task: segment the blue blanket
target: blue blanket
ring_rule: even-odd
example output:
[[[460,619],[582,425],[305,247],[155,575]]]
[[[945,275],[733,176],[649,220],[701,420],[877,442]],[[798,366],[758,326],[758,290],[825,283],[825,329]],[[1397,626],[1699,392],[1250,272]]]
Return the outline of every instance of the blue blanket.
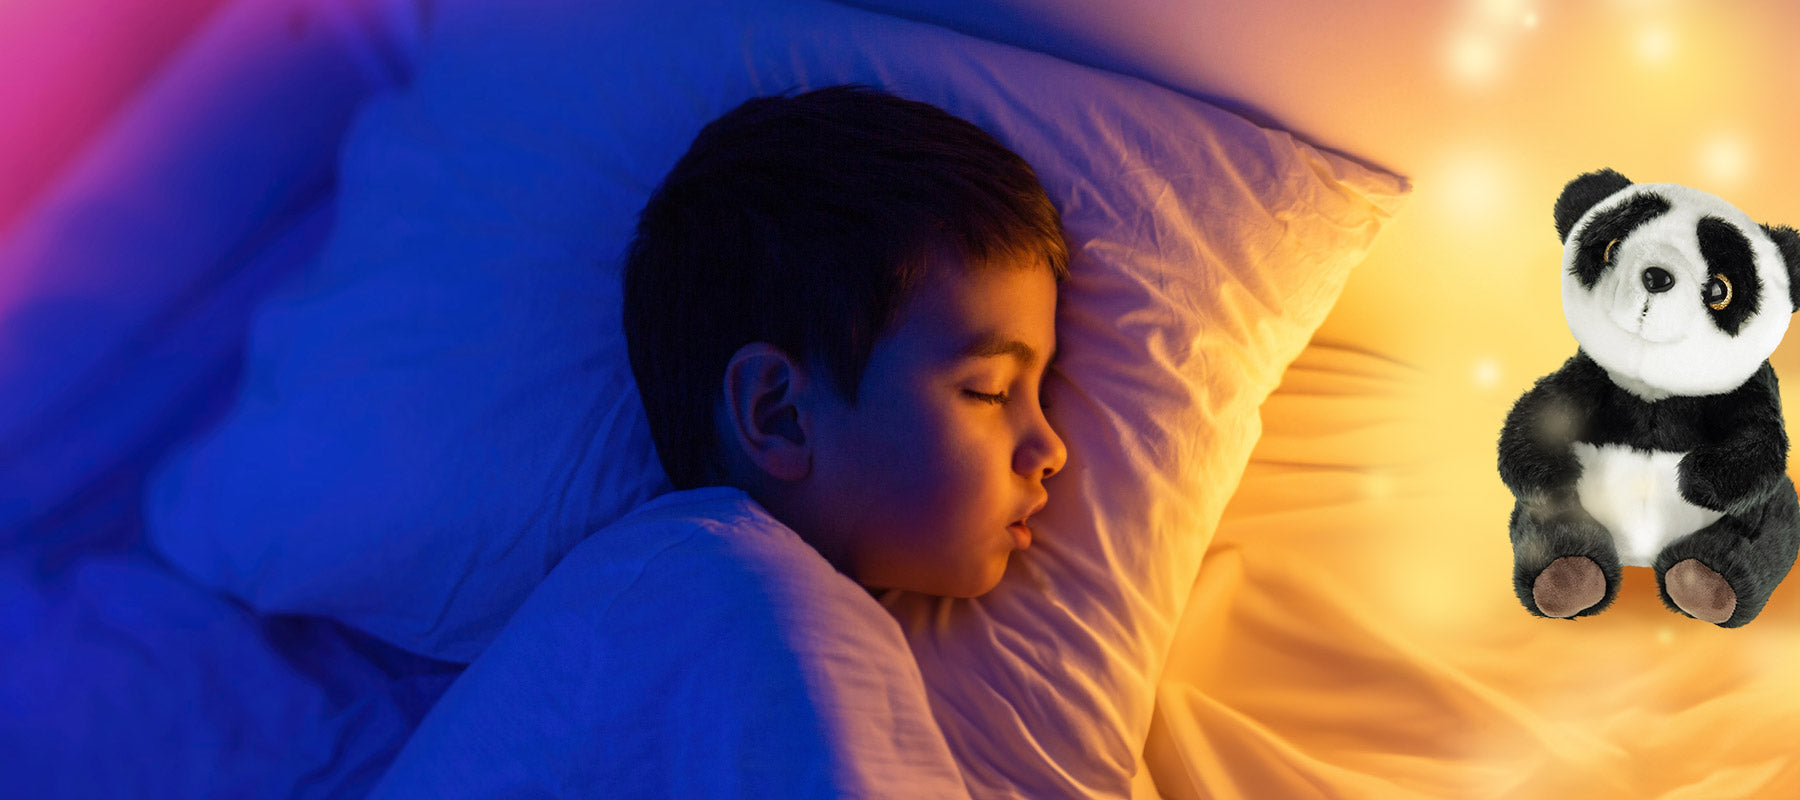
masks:
[[[258,300],[313,259],[331,225],[336,144],[365,98],[405,80],[418,33],[411,3],[350,0],[258,0],[224,4],[136,94],[6,232],[0,251],[0,764],[8,797],[336,797],[365,794],[461,667],[412,656],[322,619],[261,616],[167,569],[142,544],[141,496],[146,477],[171,446],[215,421],[237,388],[246,324]]]

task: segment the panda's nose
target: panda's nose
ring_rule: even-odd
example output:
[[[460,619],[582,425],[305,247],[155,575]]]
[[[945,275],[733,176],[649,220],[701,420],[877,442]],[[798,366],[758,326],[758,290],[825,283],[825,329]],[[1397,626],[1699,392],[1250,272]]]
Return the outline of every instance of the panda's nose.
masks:
[[[1643,273],[1643,282],[1646,289],[1653,293],[1659,293],[1667,291],[1674,285],[1673,276],[1667,271],[1659,267],[1649,267]]]

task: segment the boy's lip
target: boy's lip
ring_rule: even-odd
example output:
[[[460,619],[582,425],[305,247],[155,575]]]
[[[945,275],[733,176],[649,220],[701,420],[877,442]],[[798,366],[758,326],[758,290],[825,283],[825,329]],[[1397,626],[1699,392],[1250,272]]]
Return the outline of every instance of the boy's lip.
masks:
[[[1015,543],[1016,549],[1022,550],[1026,549],[1030,546],[1032,539],[1032,533],[1029,527],[1021,522],[1016,522],[1008,525],[1008,530],[1013,534]]]
[[[1039,497],[1036,503],[1017,520],[1012,524],[1023,524],[1027,522],[1030,516],[1034,515],[1041,511],[1047,504],[1047,493]]]
[[[1028,548],[1032,539],[1032,532],[1028,525],[1029,517],[1041,511],[1047,504],[1047,494],[1041,496],[1035,504],[1019,519],[1008,525],[1008,530],[1014,534],[1015,542],[1018,549],[1022,550]]]

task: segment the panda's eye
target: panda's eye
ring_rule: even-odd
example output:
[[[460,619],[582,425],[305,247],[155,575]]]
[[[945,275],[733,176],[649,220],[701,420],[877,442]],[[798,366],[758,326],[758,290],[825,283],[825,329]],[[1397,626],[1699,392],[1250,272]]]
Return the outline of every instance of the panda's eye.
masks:
[[[1615,246],[1619,243],[1619,239],[1615,238],[1608,243],[1603,253],[1603,263],[1610,264],[1611,262],[1611,255]]]
[[[1710,308],[1716,311],[1722,311],[1728,306],[1732,298],[1732,286],[1728,279],[1722,274],[1716,274],[1703,286],[1703,298]]]

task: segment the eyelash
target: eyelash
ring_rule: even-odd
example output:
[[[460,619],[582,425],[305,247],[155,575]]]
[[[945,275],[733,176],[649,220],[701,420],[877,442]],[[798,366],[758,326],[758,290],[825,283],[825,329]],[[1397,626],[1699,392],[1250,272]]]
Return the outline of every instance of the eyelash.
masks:
[[[996,405],[1003,405],[1010,402],[1011,396],[1004,392],[992,394],[977,392],[970,390],[965,390],[968,394],[988,403]],[[1044,400],[1040,400],[1040,407],[1044,409],[1050,409],[1050,404]]]

